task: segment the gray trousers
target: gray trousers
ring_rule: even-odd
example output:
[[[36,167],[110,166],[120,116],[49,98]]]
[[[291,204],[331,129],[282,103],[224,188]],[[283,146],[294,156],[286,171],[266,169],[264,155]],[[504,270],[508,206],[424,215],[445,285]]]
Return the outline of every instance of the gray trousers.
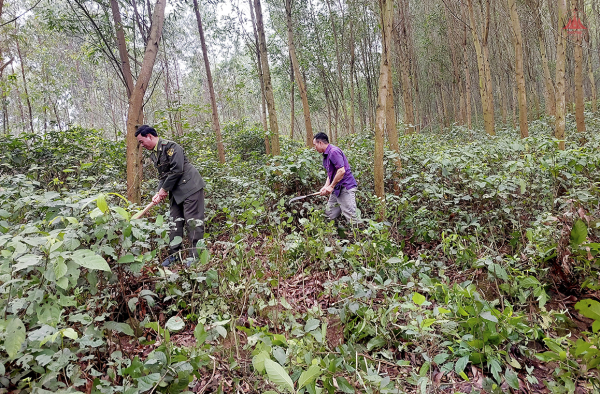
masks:
[[[197,258],[197,254],[196,245],[199,240],[203,239],[204,233],[204,189],[201,189],[184,200],[182,203],[178,204],[173,200],[171,202],[170,213],[171,219],[174,223],[171,224],[170,237],[171,242],[177,235],[183,239],[183,230],[185,224],[192,250],[192,256]],[[181,249],[182,243],[177,244],[169,247],[169,254],[177,253]]]
[[[332,193],[329,198],[326,211],[327,217],[332,220],[343,214],[346,219],[351,223],[356,222],[356,202],[355,197],[356,187],[348,190],[342,186],[339,196],[336,196]]]

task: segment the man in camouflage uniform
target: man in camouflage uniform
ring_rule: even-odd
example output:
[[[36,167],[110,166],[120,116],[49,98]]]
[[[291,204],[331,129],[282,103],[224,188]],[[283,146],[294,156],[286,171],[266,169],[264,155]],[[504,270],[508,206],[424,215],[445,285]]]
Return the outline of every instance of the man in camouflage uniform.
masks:
[[[155,129],[147,125],[140,125],[135,132],[138,143],[146,149],[151,151],[150,156],[158,172],[159,182],[157,192],[151,199],[156,205],[169,196],[171,220],[175,223],[171,226],[170,237],[171,242],[177,236],[183,238],[183,228],[185,222],[192,249],[192,257],[197,260],[197,242],[203,238],[204,232],[204,191],[205,183],[198,171],[187,159],[181,146],[174,142],[160,138]],[[165,267],[180,260],[181,242],[175,245],[170,245],[169,257],[161,264]]]

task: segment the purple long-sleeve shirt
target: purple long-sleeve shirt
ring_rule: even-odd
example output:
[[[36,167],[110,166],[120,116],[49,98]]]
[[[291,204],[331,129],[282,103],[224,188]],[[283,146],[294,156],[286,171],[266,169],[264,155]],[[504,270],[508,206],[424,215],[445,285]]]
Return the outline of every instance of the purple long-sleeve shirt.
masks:
[[[348,190],[357,187],[357,183],[352,174],[350,166],[346,157],[340,148],[331,144],[329,144],[323,154],[323,164],[330,182],[332,182],[338,169],[344,166],[345,173],[342,179],[334,188],[333,195],[339,196],[342,186]]]

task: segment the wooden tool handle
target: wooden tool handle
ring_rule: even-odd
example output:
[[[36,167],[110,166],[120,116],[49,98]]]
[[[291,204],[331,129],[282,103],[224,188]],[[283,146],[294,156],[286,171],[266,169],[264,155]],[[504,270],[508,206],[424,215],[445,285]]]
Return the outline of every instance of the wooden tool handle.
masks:
[[[150,202],[144,209],[133,216],[132,217],[131,219],[138,219],[144,216],[155,204],[154,202]]]

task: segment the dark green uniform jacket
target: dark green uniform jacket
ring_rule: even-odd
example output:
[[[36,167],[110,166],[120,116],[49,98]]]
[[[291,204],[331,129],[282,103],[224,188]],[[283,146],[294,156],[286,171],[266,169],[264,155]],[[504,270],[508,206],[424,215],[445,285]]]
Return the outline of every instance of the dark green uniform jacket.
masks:
[[[160,138],[156,147],[156,151],[152,151],[150,156],[158,171],[159,184],[157,190],[163,189],[169,193],[171,198],[178,204],[182,203],[186,198],[197,192],[205,187],[205,183],[198,171],[193,165],[188,162],[183,150],[177,143]]]

